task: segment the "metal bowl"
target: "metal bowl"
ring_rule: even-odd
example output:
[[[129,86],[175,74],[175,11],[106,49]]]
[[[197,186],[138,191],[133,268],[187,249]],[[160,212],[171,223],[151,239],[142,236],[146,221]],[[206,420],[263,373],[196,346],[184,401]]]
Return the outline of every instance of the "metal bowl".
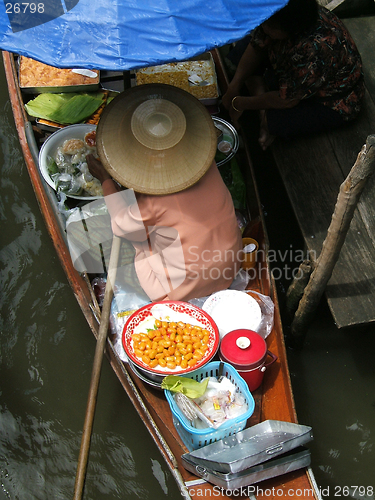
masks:
[[[239,137],[237,132],[235,128],[228,122],[220,118],[216,117],[212,117],[214,122],[215,127],[223,133],[218,138],[218,149],[221,153],[226,155],[224,158],[216,162],[218,167],[226,163],[232,159],[237,152],[239,147]]]
[[[124,349],[132,365],[148,380],[160,384],[165,376],[170,375],[180,375],[192,372],[206,365],[215,355],[218,349],[220,340],[219,332],[215,322],[210,315],[195,305],[186,302],[178,301],[164,301],[148,304],[133,313],[128,319],[124,327],[122,337],[122,341]],[[190,324],[200,326],[209,332],[208,348],[201,360],[197,362],[195,366],[184,369],[177,366],[175,369],[170,369],[159,366],[152,368],[135,355],[133,345],[132,335],[146,330],[153,322],[154,315],[158,305],[170,308],[171,312],[171,318],[166,321],[175,321],[174,317],[183,317],[189,319]]]
[[[67,126],[51,134],[43,144],[39,154],[39,166],[42,176],[49,186],[56,190],[55,184],[48,171],[48,157],[54,157],[56,154],[57,148],[63,144],[65,140],[74,138],[83,140],[86,134],[96,129],[96,125],[88,124],[75,124],[73,125]],[[66,195],[71,198],[88,201],[97,199],[102,197],[94,196],[86,196]]]
[[[154,388],[161,391],[163,390],[161,386],[161,381],[162,379],[159,381],[152,379],[153,378],[148,378],[145,373],[141,372],[143,371],[137,367],[129,360],[127,362],[130,368],[135,375],[144,382]]]

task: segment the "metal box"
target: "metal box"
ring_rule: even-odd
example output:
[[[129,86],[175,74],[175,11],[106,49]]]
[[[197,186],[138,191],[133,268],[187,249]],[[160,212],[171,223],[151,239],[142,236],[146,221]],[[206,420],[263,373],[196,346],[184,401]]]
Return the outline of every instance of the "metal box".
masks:
[[[279,476],[299,469],[310,465],[311,461],[310,451],[304,447],[300,447],[283,454],[282,456],[276,457],[265,462],[236,473],[232,473],[226,474],[211,470],[199,465],[194,464],[189,458],[187,454],[183,456],[184,466],[189,471],[215,485],[228,490],[234,490],[248,486],[261,481]]]
[[[267,420],[201,448],[183,455],[183,457],[190,462],[208,469],[225,474],[233,473],[237,473],[258,464],[285,453],[308,442],[313,438],[311,427],[288,422],[273,420]]]

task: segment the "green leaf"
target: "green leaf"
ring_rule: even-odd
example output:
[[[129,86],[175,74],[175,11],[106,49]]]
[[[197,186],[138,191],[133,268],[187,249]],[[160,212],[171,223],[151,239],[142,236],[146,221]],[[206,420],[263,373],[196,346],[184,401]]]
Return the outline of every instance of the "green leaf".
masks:
[[[41,118],[65,125],[70,124],[78,123],[82,122],[94,113],[100,106],[105,98],[105,94],[101,92],[95,93],[74,93],[56,94],[44,93],[40,94],[34,99],[25,104],[26,111],[29,115],[37,118]]]
[[[228,162],[220,166],[219,170],[224,181],[227,187],[231,194],[234,206],[237,209],[244,209],[246,206],[246,185],[239,165],[235,157]]]
[[[53,158],[49,156],[47,156],[47,168],[48,172],[50,175],[51,176],[59,172],[58,166]]]
[[[161,388],[168,390],[172,392],[181,392],[190,398],[196,398],[201,397],[205,393],[209,379],[207,378],[201,382],[197,382],[196,380],[186,377],[171,375],[165,377],[162,381]]]
[[[244,179],[240,168],[236,159],[234,157],[230,163],[232,175],[232,185],[229,189],[232,195],[233,200],[235,208],[242,209],[246,207],[246,187]]]

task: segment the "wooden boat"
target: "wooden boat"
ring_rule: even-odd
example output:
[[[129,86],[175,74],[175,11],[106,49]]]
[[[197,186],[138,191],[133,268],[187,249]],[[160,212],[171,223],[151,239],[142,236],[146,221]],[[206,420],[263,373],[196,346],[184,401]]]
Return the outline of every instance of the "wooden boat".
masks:
[[[275,318],[273,330],[267,338],[267,344],[270,351],[277,356],[277,360],[267,372],[261,387],[253,393],[256,404],[255,411],[247,423],[248,426],[270,419],[297,423],[297,418],[294,404],[276,292],[267,262],[268,242],[258,194],[255,183],[248,149],[245,142],[236,155],[246,174],[248,197],[248,209],[251,221],[246,230],[246,236],[253,236],[260,244],[260,249],[256,275],[249,284],[249,288],[271,297],[275,305]],[[63,268],[83,313],[95,337],[98,335],[98,323],[93,292],[87,277],[78,273],[73,266],[65,238],[64,220],[57,208],[57,201],[55,193],[43,180],[38,165],[38,149],[33,128],[25,112],[23,97],[19,88],[14,54],[4,52],[3,56],[10,97],[20,142],[33,187],[50,235]],[[203,497],[228,498],[227,492],[199,478],[186,470],[182,464],[181,455],[188,451],[181,440],[173,424],[171,411],[162,391],[155,389],[136,376],[120,359],[114,349],[111,341],[107,339],[106,354],[113,369],[127,394],[154,440],[185,498]],[[319,498],[319,492],[311,468],[304,468],[254,485],[257,499],[277,496],[291,499],[310,498]],[[228,83],[219,52],[212,51],[220,87],[223,91]]]

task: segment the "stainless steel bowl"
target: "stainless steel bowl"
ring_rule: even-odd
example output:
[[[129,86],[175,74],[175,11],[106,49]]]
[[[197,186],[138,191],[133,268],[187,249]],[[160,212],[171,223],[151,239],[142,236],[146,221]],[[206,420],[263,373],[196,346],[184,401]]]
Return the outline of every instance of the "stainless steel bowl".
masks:
[[[162,390],[161,385],[162,379],[165,377],[161,377],[160,381],[150,378],[144,373],[142,371],[139,367],[136,367],[134,363],[133,364],[131,360],[127,360],[130,367],[134,374],[144,382],[153,387],[159,390]],[[154,373],[153,375],[155,379],[157,377]]]
[[[216,117],[212,117],[216,128],[222,131],[221,141],[229,142],[231,146],[230,148],[226,153],[226,157],[217,162],[217,166],[221,166],[231,160],[237,152],[239,147],[239,137],[237,132],[235,128],[228,122],[220,118]],[[219,141],[218,148],[219,148],[220,141]]]

